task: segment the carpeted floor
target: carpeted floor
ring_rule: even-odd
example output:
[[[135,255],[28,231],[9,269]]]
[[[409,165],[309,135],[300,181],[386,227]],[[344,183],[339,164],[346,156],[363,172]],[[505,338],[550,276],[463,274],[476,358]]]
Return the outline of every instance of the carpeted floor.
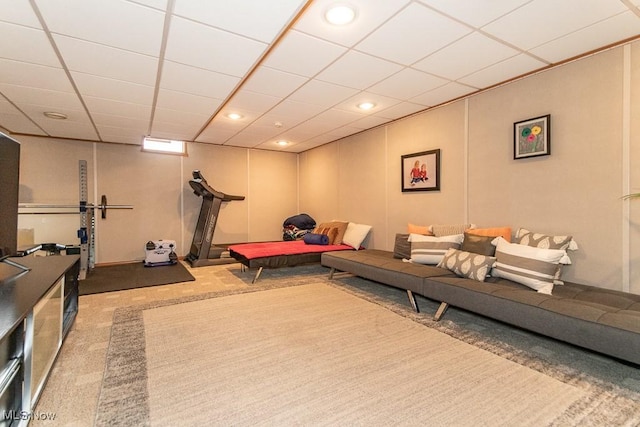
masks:
[[[143,262],[137,263],[130,263],[106,266],[99,266],[93,269],[85,279],[80,281],[79,289],[80,295],[87,295],[99,293],[170,284],[196,280],[183,265],[179,263],[172,265],[149,267],[145,267]]]
[[[185,302],[177,299],[173,304],[117,313],[98,411],[98,426],[135,425],[204,425],[214,420],[216,425],[390,425],[549,425],[582,404],[588,393],[576,387],[453,338],[330,285],[317,283]],[[125,357],[121,347],[129,348]]]
[[[126,425],[164,425],[154,421],[152,410],[159,392],[150,391],[149,385],[162,380],[156,373],[175,356],[188,366],[192,358],[198,360],[200,346],[196,346],[186,353],[166,352],[170,358],[147,359],[147,342],[143,319],[152,312],[157,313],[179,307],[175,303],[203,302],[207,300],[218,302],[237,294],[240,299],[261,293],[256,291],[311,285],[334,286],[357,297],[355,301],[367,301],[420,328],[427,328],[453,338],[476,352],[486,353],[504,363],[518,365],[521,371],[545,378],[544,382],[558,382],[569,390],[578,390],[582,395],[557,418],[549,422],[543,421],[537,425],[638,425],[640,421],[640,370],[610,358],[505,325],[452,307],[440,322],[433,322],[430,317],[437,307],[436,302],[418,298],[424,313],[414,313],[409,306],[405,292],[353,277],[344,277],[329,283],[327,279],[328,270],[316,265],[265,271],[257,285],[251,285],[254,272],[240,272],[239,266],[227,265],[193,269],[187,268],[197,278],[194,282],[94,295],[81,296],[78,319],[64,346],[36,410],[56,413],[55,423],[39,420],[31,421],[32,426],[86,426],[105,419],[103,412],[115,409],[104,405],[114,381],[109,378],[115,360],[113,350],[121,349],[123,359],[144,361],[131,372],[143,373],[144,380],[136,386],[135,376],[124,375],[120,377],[130,391],[126,396],[137,405]],[[423,375],[425,383],[412,392],[424,399],[424,404],[404,410],[395,425],[411,425],[413,418],[406,415],[424,410],[433,396],[440,392],[440,388],[427,383],[432,375]],[[361,333],[370,333],[374,343],[384,342],[389,338],[378,335],[386,326],[386,322],[369,322],[360,328]],[[155,345],[172,349],[175,337],[181,337],[181,330],[174,330],[162,340],[154,339]],[[223,369],[218,357],[213,357],[207,365],[209,370]],[[445,369],[434,375],[441,375],[439,383],[445,383],[453,373]],[[303,303],[300,311],[308,305],[315,310],[321,305],[298,298]],[[246,385],[244,399],[252,397],[252,387]],[[217,309],[199,317],[203,319],[217,316]],[[428,358],[423,354],[415,355],[418,364]],[[278,317],[278,311],[269,310],[267,318]],[[137,324],[139,328],[128,328],[124,318],[130,318],[129,327]],[[204,327],[210,328],[218,322],[205,322]],[[523,414],[521,425],[529,420],[528,414]],[[537,411],[545,413],[546,407],[540,406]],[[221,425],[214,420],[207,425]],[[322,424],[318,420],[306,424]],[[454,377],[465,378],[465,373]],[[475,381],[470,386],[478,387]]]

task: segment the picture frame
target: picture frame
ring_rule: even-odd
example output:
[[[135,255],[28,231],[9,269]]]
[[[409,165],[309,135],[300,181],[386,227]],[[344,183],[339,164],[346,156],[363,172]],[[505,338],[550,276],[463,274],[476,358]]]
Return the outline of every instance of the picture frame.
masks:
[[[550,114],[514,123],[514,159],[519,159],[543,156],[550,155],[551,151],[550,147],[551,143],[550,134]]]
[[[440,148],[432,150],[409,154],[401,156],[401,186],[402,192],[431,191],[440,191]]]

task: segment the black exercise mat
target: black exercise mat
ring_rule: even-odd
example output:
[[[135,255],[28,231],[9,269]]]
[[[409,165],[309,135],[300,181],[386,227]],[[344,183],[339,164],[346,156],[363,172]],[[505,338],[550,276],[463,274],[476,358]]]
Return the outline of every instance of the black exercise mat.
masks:
[[[79,291],[80,295],[84,295],[130,289],[191,281],[196,280],[181,263],[165,266],[145,267],[143,262],[135,263],[123,264],[108,266],[99,266],[94,268],[85,279],[79,282]]]

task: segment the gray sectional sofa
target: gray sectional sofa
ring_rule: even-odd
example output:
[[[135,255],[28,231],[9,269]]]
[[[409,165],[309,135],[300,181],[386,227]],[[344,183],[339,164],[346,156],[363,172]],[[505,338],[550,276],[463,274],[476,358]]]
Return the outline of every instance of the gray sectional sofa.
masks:
[[[414,309],[419,311],[415,296],[417,294],[442,303],[434,317],[439,320],[449,305],[457,307],[626,361],[640,365],[640,295],[631,294],[568,282],[553,289],[552,295],[538,293],[530,288],[502,278],[489,278],[484,282],[458,277],[447,269],[405,262],[395,257],[393,252],[373,249],[355,251],[327,252],[322,254],[321,265],[331,268],[330,279],[336,271],[350,273],[357,276],[405,290]]]

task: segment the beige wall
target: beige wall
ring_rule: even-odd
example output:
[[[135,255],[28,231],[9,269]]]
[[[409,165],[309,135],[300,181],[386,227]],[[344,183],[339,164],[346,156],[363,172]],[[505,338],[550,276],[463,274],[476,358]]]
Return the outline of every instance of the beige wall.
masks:
[[[133,205],[134,210],[108,210],[106,220],[101,220],[98,212],[96,218],[96,264],[124,262],[144,259],[144,244],[149,240],[167,239],[176,240],[180,256],[186,255],[189,250],[200,209],[202,199],[195,195],[188,184],[193,170],[198,169],[214,189],[228,194],[245,196],[245,200],[223,203],[214,235],[214,243],[278,240],[282,240],[282,223],[285,218],[298,213],[297,186],[297,155],[290,153],[269,152],[201,144],[189,144],[187,157],[142,152],[138,146],[118,145],[17,136],[22,145],[20,203],[77,204],[79,199],[78,160],[87,160],[89,201],[99,204],[101,195],[106,194],[109,204]],[[35,243],[52,242],[67,244],[78,244],[79,215],[75,214],[65,215],[27,215],[23,213],[19,217],[19,228],[33,229]]]
[[[640,42],[603,52],[493,89],[302,154],[300,174],[301,210],[318,210],[318,202],[308,195],[320,189],[321,195],[337,194],[337,206],[324,209],[345,219],[374,225],[369,247],[392,250],[394,233],[405,232],[408,222],[425,225],[432,224],[472,222],[482,227],[509,226],[515,231],[520,227],[551,234],[572,234],[581,248],[570,255],[574,264],[566,269],[566,279],[603,287],[640,293],[640,205],[630,205],[630,222],[624,218],[623,183],[630,179],[632,191],[640,191],[640,174],[637,169],[640,152],[638,136],[640,129]],[[400,155],[441,148],[441,191],[402,193],[400,186]],[[513,160],[513,123],[551,113],[551,156]],[[366,173],[371,179],[358,179],[356,170]],[[625,223],[630,225],[630,232],[625,232]],[[625,101],[631,106],[625,110]]]

